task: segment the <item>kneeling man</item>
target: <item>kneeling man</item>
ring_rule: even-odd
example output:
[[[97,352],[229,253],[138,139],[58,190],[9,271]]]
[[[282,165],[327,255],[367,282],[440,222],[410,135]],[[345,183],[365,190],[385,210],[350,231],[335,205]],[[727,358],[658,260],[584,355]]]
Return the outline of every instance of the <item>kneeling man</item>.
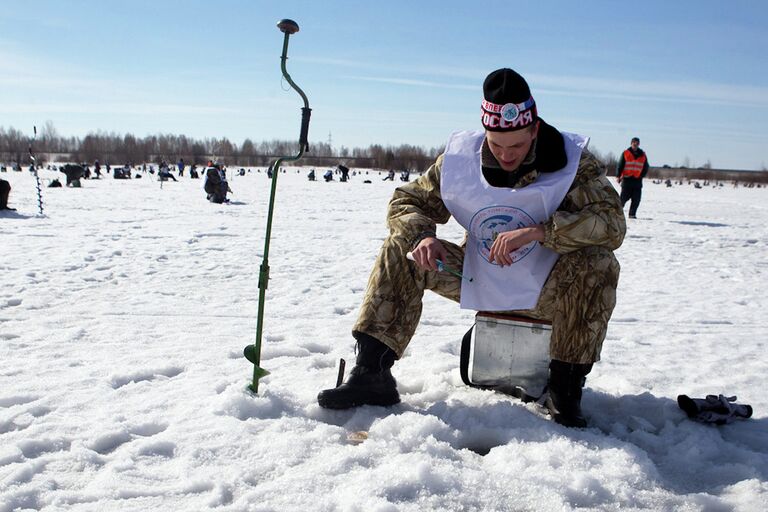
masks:
[[[461,308],[509,313],[552,322],[547,407],[557,423],[577,427],[587,426],[581,410],[582,388],[594,362],[598,361],[615,300],[620,267],[613,253],[623,242],[626,226],[619,196],[606,177],[604,166],[587,149],[588,138],[558,131],[539,117],[536,103],[524,78],[509,68],[493,71],[484,81],[481,117],[484,130],[457,132],[449,139],[445,151],[422,177],[397,189],[389,205],[388,224],[390,231],[372,271],[359,316],[352,333],[357,343],[357,361],[346,382],[338,388],[325,390],[317,396],[321,407],[341,409],[367,404],[388,406],[399,402],[399,395],[390,368],[403,354],[419,323],[424,289],[461,303]],[[462,246],[436,238],[436,224],[447,222],[452,215],[468,232]],[[445,266],[460,269],[473,278],[471,282],[439,269]],[[414,261],[405,258],[410,250]]]

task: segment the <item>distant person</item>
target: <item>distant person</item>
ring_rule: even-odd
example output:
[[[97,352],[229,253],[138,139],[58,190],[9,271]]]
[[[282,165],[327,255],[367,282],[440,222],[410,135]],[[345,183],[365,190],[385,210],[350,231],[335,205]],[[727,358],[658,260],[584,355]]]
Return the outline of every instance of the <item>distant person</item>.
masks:
[[[184,169],[185,171],[185,164],[182,157],[181,157],[177,163],[177,166],[180,178],[181,177],[183,177]]]
[[[382,179],[382,181],[386,181],[388,180],[390,181],[394,181],[395,172],[394,170],[390,170],[385,178]]]
[[[0,210],[4,210],[15,211],[15,209],[8,206],[9,195],[11,190],[11,186],[9,182],[0,178]]]
[[[316,181],[315,169],[311,169],[308,174],[308,176],[307,176],[309,181]]]
[[[171,178],[174,182],[179,181],[173,175],[170,170],[166,162],[162,162],[162,163],[158,172],[158,176],[161,181],[166,181]]]
[[[196,164],[192,164],[192,165],[190,168],[190,178],[193,179],[198,179],[199,177]]]
[[[410,180],[410,171],[408,170],[403,170],[400,175],[400,180],[404,182],[409,182]]]
[[[328,182],[333,181],[333,171],[329,169],[323,175],[325,181]]]
[[[229,202],[227,198],[227,193],[232,192],[228,184],[225,171],[219,163],[209,165],[205,172],[203,188],[207,194],[207,198],[210,202],[219,204]]]
[[[338,165],[338,170],[340,171],[341,175],[340,181],[343,182],[347,182],[349,178],[349,168],[343,165]]]
[[[627,201],[630,201],[629,218],[636,219],[636,214],[640,203],[642,190],[642,179],[646,176],[649,166],[645,152],[639,148],[640,139],[636,137],[632,138],[630,147],[625,150],[620,158],[617,167],[617,180],[621,185],[621,192],[620,196],[623,208]]]
[[[73,164],[67,164],[60,167],[59,171],[65,174],[66,178],[66,186],[76,188],[80,188],[81,186],[80,178],[82,178],[84,174],[84,170],[82,166]]]

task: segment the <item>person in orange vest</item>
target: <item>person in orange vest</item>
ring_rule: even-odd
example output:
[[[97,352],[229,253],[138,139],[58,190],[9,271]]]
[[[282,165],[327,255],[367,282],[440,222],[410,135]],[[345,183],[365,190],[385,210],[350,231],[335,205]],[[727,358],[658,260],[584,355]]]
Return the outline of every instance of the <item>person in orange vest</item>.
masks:
[[[631,139],[631,145],[622,154],[617,166],[617,180],[621,185],[621,192],[620,196],[623,208],[627,201],[630,201],[629,218],[636,219],[636,213],[640,203],[642,191],[642,179],[646,176],[649,166],[645,152],[639,148],[640,139],[636,137]]]

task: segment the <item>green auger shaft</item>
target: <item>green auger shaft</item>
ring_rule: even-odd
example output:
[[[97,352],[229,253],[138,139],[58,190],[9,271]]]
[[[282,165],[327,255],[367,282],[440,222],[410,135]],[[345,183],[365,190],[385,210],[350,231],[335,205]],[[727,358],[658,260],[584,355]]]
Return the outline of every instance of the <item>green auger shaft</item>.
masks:
[[[263,260],[259,270],[259,298],[256,337],[253,345],[247,346],[244,351],[245,357],[254,365],[253,380],[248,388],[254,393],[258,393],[258,381],[270,373],[261,367],[260,363],[263,327],[263,318],[269,275],[269,251],[277,183],[280,168],[284,161],[295,161],[300,159],[306,150],[308,151],[308,130],[311,111],[306,95],[293,81],[287,71],[286,66],[288,44],[290,35],[299,31],[298,25],[293,20],[283,19],[276,25],[285,34],[281,59],[281,67],[282,75],[291,86],[302,97],[304,104],[302,111],[302,122],[299,143],[299,153],[293,156],[280,157],[272,164],[272,181],[268,211]]]

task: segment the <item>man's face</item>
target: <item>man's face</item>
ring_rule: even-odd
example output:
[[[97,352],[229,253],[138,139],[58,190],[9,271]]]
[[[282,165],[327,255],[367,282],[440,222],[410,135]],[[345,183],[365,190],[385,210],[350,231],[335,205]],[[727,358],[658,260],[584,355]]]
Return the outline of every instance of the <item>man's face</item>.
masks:
[[[504,132],[486,131],[486,138],[489,148],[503,170],[511,172],[517,170],[527,155],[538,133],[538,122],[531,127],[519,130]]]
[[[635,150],[637,150],[639,146],[639,141],[635,140],[632,140],[631,143],[631,148]]]

